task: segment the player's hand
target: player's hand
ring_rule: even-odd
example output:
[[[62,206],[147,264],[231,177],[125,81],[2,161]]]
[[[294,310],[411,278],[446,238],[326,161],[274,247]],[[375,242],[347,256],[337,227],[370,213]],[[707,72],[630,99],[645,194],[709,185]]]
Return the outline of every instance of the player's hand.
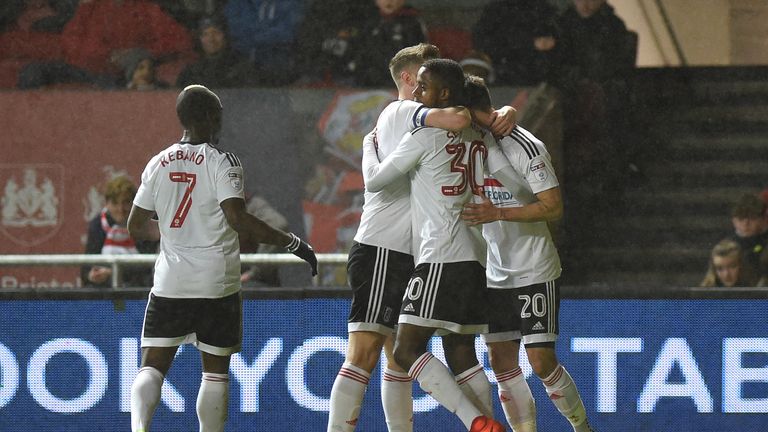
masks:
[[[496,221],[502,219],[502,209],[495,206],[485,194],[480,194],[482,202],[478,204],[474,203],[469,203],[465,204],[461,217],[468,225],[472,226]]]
[[[318,266],[318,262],[316,256],[312,247],[293,233],[289,233],[291,240],[286,247],[288,251],[309,263],[312,270],[312,276],[316,276],[318,272],[317,268]]]
[[[497,136],[508,136],[517,125],[517,113],[516,109],[510,106],[506,106],[494,111],[495,116],[490,126],[491,131]]]

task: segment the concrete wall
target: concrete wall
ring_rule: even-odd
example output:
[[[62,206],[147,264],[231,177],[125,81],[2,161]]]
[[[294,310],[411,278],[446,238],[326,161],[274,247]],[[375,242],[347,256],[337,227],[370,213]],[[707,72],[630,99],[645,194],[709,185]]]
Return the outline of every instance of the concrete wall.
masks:
[[[731,41],[730,4],[729,0],[666,0],[662,2],[688,65],[694,66],[713,65],[728,65],[731,61]],[[652,67],[681,65],[682,61],[675,50],[670,33],[654,0],[610,0],[618,15],[623,18],[629,29],[639,33],[638,66]]]

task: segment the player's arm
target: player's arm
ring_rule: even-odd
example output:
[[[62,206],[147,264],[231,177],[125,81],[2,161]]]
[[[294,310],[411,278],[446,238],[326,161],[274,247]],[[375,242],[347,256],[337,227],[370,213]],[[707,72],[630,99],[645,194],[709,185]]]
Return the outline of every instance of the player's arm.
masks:
[[[311,246],[293,233],[287,233],[281,230],[274,228],[257,217],[247,212],[244,199],[235,197],[226,199],[219,204],[229,225],[242,237],[249,241],[274,245],[284,247],[290,252],[311,264],[313,276],[317,274],[317,259]]]
[[[127,223],[127,227],[131,236],[134,240],[159,241],[160,239],[160,233],[158,223],[158,221],[153,218],[155,212],[153,211],[142,208],[134,204],[130,212]]]
[[[375,132],[371,132],[364,138],[362,167],[364,183],[367,191],[372,192],[378,192],[397,179],[408,173],[411,169],[415,167],[422,153],[420,146],[410,142],[413,141],[412,134],[407,134],[401,141],[392,153],[380,162],[376,151],[375,140]]]
[[[462,219],[470,225],[475,225],[497,221],[524,222],[529,222],[554,221],[560,219],[563,213],[563,206],[561,194],[559,187],[555,187],[536,194],[537,201],[520,207],[497,207],[489,200],[487,196],[482,195],[482,203],[478,204],[474,204],[470,203],[466,205],[462,213]]]
[[[472,119],[471,113],[467,108],[460,106],[455,107],[439,108],[430,108],[424,120],[424,125],[452,131],[459,131],[470,126]]]

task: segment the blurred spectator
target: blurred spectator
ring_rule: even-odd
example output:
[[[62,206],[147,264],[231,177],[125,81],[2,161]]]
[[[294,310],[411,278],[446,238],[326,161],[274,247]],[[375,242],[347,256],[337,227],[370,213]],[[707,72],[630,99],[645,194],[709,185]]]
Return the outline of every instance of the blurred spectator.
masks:
[[[126,224],[137,189],[131,180],[125,177],[115,177],[107,182],[105,186],[106,207],[99,214],[89,222],[85,254],[97,254],[108,255],[144,253],[155,253],[157,249],[157,242],[135,242],[129,235]],[[94,266],[82,266],[81,271],[81,277],[84,286],[99,287],[111,287],[112,267]],[[152,276],[151,267],[144,266],[140,267],[121,266],[123,286],[152,287]]]
[[[158,62],[178,60],[190,55],[192,50],[192,41],[186,29],[162,11],[159,6],[147,0],[100,0],[81,2],[73,18],[65,26],[61,37],[65,62],[34,64],[21,72],[19,79],[19,88],[34,88],[64,82],[77,82],[95,84],[102,87],[115,86],[119,81],[120,64],[125,64],[125,57],[133,48],[143,48],[149,51]]]
[[[368,21],[363,23],[362,30],[359,37],[354,41],[354,68],[357,84],[363,86],[374,87],[391,86],[392,80],[388,67],[390,59],[402,48],[427,41],[426,30],[419,17],[420,13],[415,9],[405,5],[405,0],[374,0],[379,13],[367,17]]]
[[[717,244],[711,251],[708,270],[704,278],[700,284],[701,287],[746,287],[763,286],[763,281],[758,281],[757,277],[752,273],[750,267],[745,264],[743,251],[736,241],[729,239],[724,239]]]
[[[12,31],[17,30],[26,31],[60,33],[67,21],[71,19],[77,7],[79,0],[4,0],[0,6],[0,31]]]
[[[252,65],[241,55],[231,48],[228,39],[225,21],[219,17],[208,17],[201,19],[197,32],[199,45],[200,57],[198,61],[188,65],[179,75],[176,82],[177,87],[183,88],[191,84],[197,84],[212,88],[222,88],[248,86],[254,71]]]
[[[758,277],[762,278],[768,276],[768,220],[766,216],[766,205],[758,195],[749,193],[741,196],[732,208],[731,215],[735,234],[730,238],[739,244],[744,253],[744,264]]]
[[[554,82],[562,87],[567,88],[585,80],[605,85],[614,80],[622,80],[635,68],[636,45],[633,41],[634,34],[628,31],[622,19],[616,15],[613,7],[604,0],[572,0],[572,2],[559,19],[557,23],[560,34],[556,50],[559,58],[557,67],[552,76]]]
[[[637,165],[631,117],[631,109],[626,78],[634,67],[636,45],[632,41],[632,36],[607,0],[573,0],[558,21],[559,36],[555,50],[559,61],[552,70],[548,81],[562,91],[563,112],[569,113],[563,119],[563,150],[565,181],[569,186],[565,195],[567,230],[571,247],[601,239],[593,234],[603,232],[597,228],[602,218],[621,213],[624,206],[624,188],[639,175]],[[589,206],[580,205],[589,201]]]
[[[131,90],[141,90],[139,91],[160,89],[169,87],[168,83],[159,80],[156,75],[155,61],[151,54],[146,49],[136,48],[126,53],[121,59],[122,64],[125,75],[126,89]]]
[[[77,0],[11,0],[2,2],[0,9],[0,88],[11,88],[16,87],[19,73],[24,66],[32,62],[61,60],[63,56],[60,32],[63,26],[71,17],[77,5]]]
[[[494,65],[498,84],[518,86],[533,86],[544,80],[550,72],[554,61],[555,47],[557,43],[557,9],[547,1],[541,0],[499,0],[486,4],[479,19],[473,27],[473,42],[476,49],[489,55]]]
[[[462,68],[465,73],[483,78],[486,84],[491,84],[495,82],[495,71],[490,57],[484,53],[477,51],[471,51],[468,55],[459,62]]]
[[[279,266],[270,264],[259,264],[248,267],[241,275],[241,283],[246,287],[264,286],[273,287],[280,287]],[[283,230],[288,229],[288,223],[286,217],[272,207],[264,198],[258,196],[254,196],[248,200],[246,206],[247,212],[257,217],[272,227]],[[261,244],[250,244],[241,240],[241,253],[258,253],[262,254],[273,253],[284,253],[284,248],[278,246],[260,243]]]
[[[260,85],[285,85],[291,83],[298,77],[295,56],[297,31],[303,17],[305,0],[229,0],[223,9],[229,29],[230,40],[234,48],[245,55],[256,67],[256,79]]]
[[[168,14],[191,31],[197,31],[199,23],[202,18],[219,14],[222,10],[227,0],[152,0],[156,3]]]
[[[370,21],[369,16],[378,14],[369,4],[367,0],[313,0],[309,5],[304,19],[299,29],[298,38],[298,65],[301,75],[297,84],[316,87],[339,86],[350,86],[354,84],[353,68],[355,68],[352,45],[361,33],[363,23]]]

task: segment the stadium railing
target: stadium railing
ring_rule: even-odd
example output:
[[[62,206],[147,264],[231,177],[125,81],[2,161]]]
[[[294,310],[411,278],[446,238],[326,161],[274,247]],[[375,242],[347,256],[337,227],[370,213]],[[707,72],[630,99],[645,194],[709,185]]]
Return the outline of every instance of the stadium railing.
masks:
[[[17,288],[0,290],[0,299],[145,299],[150,287],[121,287],[121,268],[127,265],[153,265],[157,256],[152,254],[104,255],[86,254],[25,254],[20,255],[0,255],[0,270],[4,267],[104,265],[112,268],[112,287],[99,289],[89,288]],[[699,299],[768,299],[768,287],[711,288],[649,285],[640,283],[626,283],[619,287],[605,284],[565,285],[561,287],[562,298],[571,299],[667,299],[676,300]],[[321,286],[316,283],[313,287],[265,287],[243,288],[244,297],[266,299],[331,298],[348,297],[352,294],[347,286]],[[264,264],[279,265],[292,265],[304,263],[301,259],[291,254],[241,254],[241,262],[246,265]],[[322,271],[330,266],[346,265],[347,254],[317,254],[320,275],[314,281],[322,280]]]

